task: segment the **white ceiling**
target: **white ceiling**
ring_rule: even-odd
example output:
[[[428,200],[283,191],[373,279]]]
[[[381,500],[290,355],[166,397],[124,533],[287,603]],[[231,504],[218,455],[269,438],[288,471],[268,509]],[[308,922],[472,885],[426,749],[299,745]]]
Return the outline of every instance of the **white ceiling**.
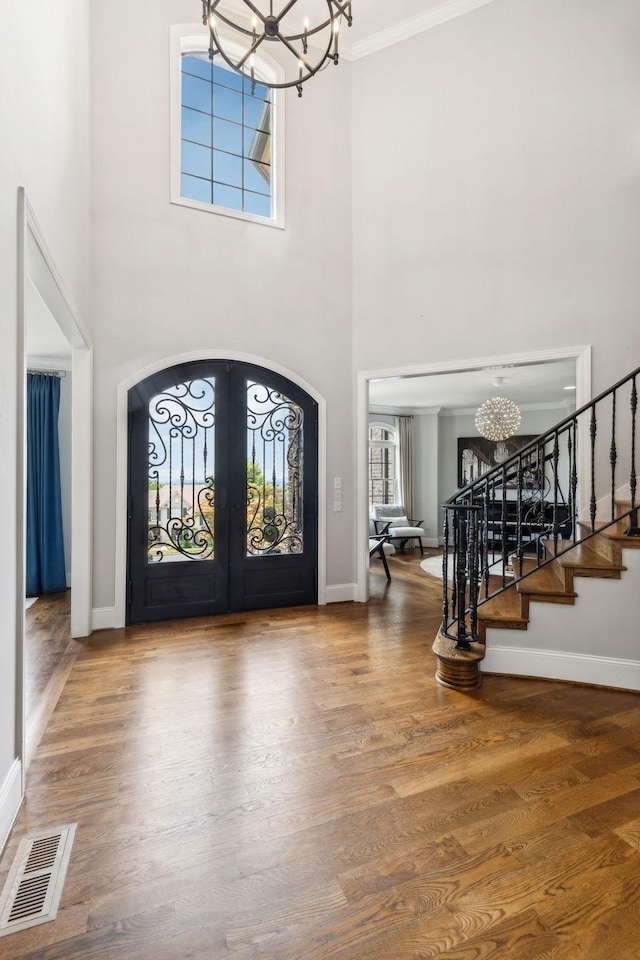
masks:
[[[444,410],[456,410],[476,407],[491,396],[504,395],[523,406],[535,404],[557,404],[574,401],[576,391],[564,391],[565,386],[575,385],[575,360],[563,360],[551,362],[435,375],[377,380],[369,381],[369,408],[382,413],[385,408],[415,410],[438,407]],[[492,380],[497,377],[503,377],[501,387],[493,387]]]

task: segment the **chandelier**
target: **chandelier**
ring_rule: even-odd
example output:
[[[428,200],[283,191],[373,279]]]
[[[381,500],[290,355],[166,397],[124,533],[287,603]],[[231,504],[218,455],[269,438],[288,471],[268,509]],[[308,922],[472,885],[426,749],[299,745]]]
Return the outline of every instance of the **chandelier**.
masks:
[[[337,65],[339,58],[339,32],[343,19],[350,27],[352,23],[351,0],[267,0],[202,0],[203,24],[208,27],[210,35],[209,59],[219,54],[232,69],[248,77],[256,85],[255,58],[263,44],[266,52],[271,44],[277,44],[281,54],[277,59],[284,72],[282,77],[273,82],[260,75],[258,83],[274,89],[294,87],[302,97],[302,85],[331,61]]]
[[[486,439],[498,442],[506,440],[515,434],[521,422],[521,413],[519,408],[513,401],[501,396],[497,396],[484,402],[477,410],[475,416],[475,424],[480,435]]]

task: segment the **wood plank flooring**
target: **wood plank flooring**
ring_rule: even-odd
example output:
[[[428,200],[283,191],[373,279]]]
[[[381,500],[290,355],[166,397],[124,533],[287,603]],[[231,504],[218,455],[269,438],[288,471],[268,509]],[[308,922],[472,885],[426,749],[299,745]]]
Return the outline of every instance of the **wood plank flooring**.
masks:
[[[31,761],[38,743],[53,712],[77,654],[81,648],[79,644],[70,638],[70,590],[65,592],[41,596],[25,613],[24,663],[25,681],[25,713],[28,718],[26,744],[27,764]]]
[[[30,766],[26,804],[0,866],[2,883],[20,837],[34,828],[78,821],[78,831],[57,921],[0,939],[1,960],[421,960],[434,957],[461,960],[637,960],[640,954],[640,697],[633,693],[490,675],[474,693],[459,694],[436,685],[431,647],[440,619],[441,583],[421,572],[416,550],[392,557],[389,585],[379,563],[373,562],[371,603],[272,611],[107,631],[79,644],[63,690]]]

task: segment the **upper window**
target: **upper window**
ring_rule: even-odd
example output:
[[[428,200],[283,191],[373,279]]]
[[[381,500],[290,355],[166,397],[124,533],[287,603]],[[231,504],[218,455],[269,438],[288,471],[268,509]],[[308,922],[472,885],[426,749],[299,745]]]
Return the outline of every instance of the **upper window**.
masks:
[[[369,430],[369,506],[384,504],[395,503],[397,465],[396,446],[396,432],[393,426],[385,424],[371,424]]]
[[[248,220],[283,226],[283,214],[276,159],[275,140],[281,133],[281,125],[275,123],[277,107],[273,91],[261,81],[266,75],[263,67],[262,74],[256,59],[255,82],[229,69],[219,56],[212,62],[208,58],[207,37],[179,37],[174,49],[174,60],[177,53],[179,74],[174,83],[172,201]]]

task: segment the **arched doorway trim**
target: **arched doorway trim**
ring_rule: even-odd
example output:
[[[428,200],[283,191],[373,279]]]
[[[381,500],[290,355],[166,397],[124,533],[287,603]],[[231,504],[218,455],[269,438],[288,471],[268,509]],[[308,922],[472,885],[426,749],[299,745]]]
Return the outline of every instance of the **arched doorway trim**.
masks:
[[[117,391],[116,509],[115,590],[115,605],[113,623],[94,622],[94,627],[104,626],[124,627],[126,617],[126,554],[127,532],[127,399],[129,390],[138,383],[155,373],[182,363],[203,360],[226,360],[251,363],[268,369],[293,382],[313,398],[318,406],[318,601],[322,606],[326,602],[326,400],[312,385],[293,371],[265,357],[232,350],[211,349],[194,351],[164,357],[142,368],[118,384]]]

